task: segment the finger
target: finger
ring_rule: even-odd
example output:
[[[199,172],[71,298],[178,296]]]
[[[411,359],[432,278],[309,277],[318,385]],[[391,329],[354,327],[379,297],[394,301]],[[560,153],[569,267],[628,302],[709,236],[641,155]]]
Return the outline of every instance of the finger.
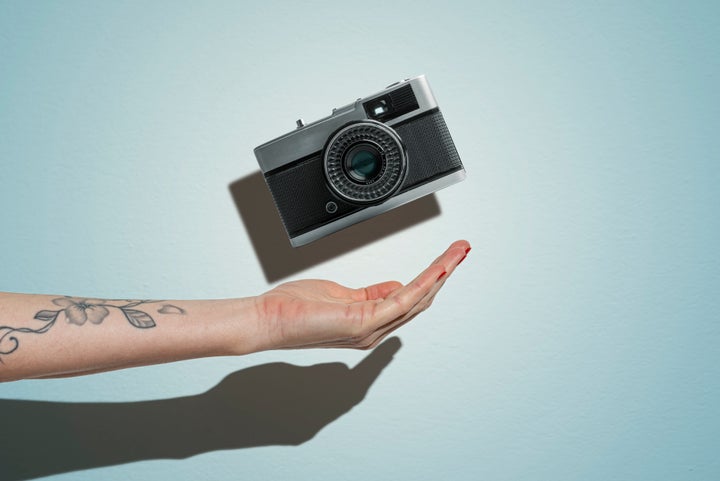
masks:
[[[407,316],[403,316],[403,318],[394,323],[390,323],[387,328],[379,330],[369,336],[365,339],[351,343],[348,342],[337,345],[333,347],[346,348],[351,348],[367,350],[368,349],[373,349],[391,333],[403,325],[411,321],[420,312]]]
[[[397,329],[411,321],[419,314],[428,308],[432,302],[437,290],[435,290],[435,293],[429,295],[422,301],[417,304],[406,314],[399,318],[387,323],[379,328],[373,333],[358,343],[365,348],[372,348],[385,337]]]
[[[428,287],[432,285],[430,282],[445,276],[448,272],[448,270],[452,271],[455,267],[464,257],[469,249],[469,244],[465,241],[456,241],[450,247],[419,275],[404,289],[399,289],[393,293],[390,297],[400,297],[407,294],[407,292],[412,291],[412,287],[418,288],[419,286]],[[435,279],[431,279],[433,274],[436,275]]]
[[[376,284],[367,287],[354,290],[352,296],[354,301],[363,301],[383,299],[399,288],[403,287],[402,283],[395,281],[388,281]]]
[[[394,331],[412,320],[418,315],[431,306],[436,295],[445,283],[447,276],[444,276],[442,279],[437,281],[431,290],[427,295],[410,309],[406,314],[392,320],[380,326],[373,332],[360,339],[351,339],[339,340],[323,343],[324,345],[317,345],[313,347],[361,348],[359,349],[372,349],[386,337]]]
[[[457,240],[450,245],[443,254],[442,254],[435,259],[432,264],[436,264],[450,251],[458,249],[463,249],[467,254],[471,248],[469,242],[465,240]]]
[[[430,267],[437,265],[441,265],[445,266],[445,270],[452,269],[464,258],[470,250],[470,246],[468,242],[463,240],[453,242],[439,257],[438,257],[431,263]]]
[[[391,293],[375,310],[379,314],[370,327],[374,327],[374,330],[402,316],[425,297],[439,279],[447,275],[447,269],[453,269],[464,257],[469,246],[468,241],[456,241],[444,253],[409,284]]]
[[[469,241],[462,239],[463,240],[458,240],[452,243],[450,247],[452,248],[457,247],[461,247],[467,251],[467,250],[471,249],[471,245],[470,245]]]
[[[451,246],[437,263],[445,267],[445,273],[440,276],[437,281],[423,299],[415,306],[410,311],[419,307],[423,310],[430,306],[436,295],[459,265],[464,261],[471,249],[468,243],[464,241],[458,241]]]
[[[405,286],[395,291],[386,298],[375,307],[376,316],[367,327],[368,332],[374,331],[385,324],[401,317],[406,313],[424,297],[430,291],[432,287],[445,272],[445,267],[441,264],[434,264],[427,268],[417,277],[411,282]]]
[[[443,283],[465,259],[468,255],[471,249],[469,245],[466,246],[460,245],[450,248],[444,257],[443,261],[446,262],[445,264],[447,275],[442,278]]]
[[[422,299],[413,306],[410,309],[406,314],[397,319],[393,319],[377,328],[376,332],[372,334],[365,339],[366,346],[369,338],[369,347],[371,347],[391,332],[408,322],[431,305],[435,297],[446,281],[460,263],[464,261],[470,249],[468,245],[467,250],[457,249],[456,247],[466,248],[461,244],[460,246],[453,246],[446,252],[445,257],[449,260],[449,264],[443,264],[445,267],[445,274],[440,277]],[[452,257],[447,252],[451,251]]]
[[[354,290],[352,296],[353,300],[360,301],[380,299],[387,297],[393,292],[403,287],[402,283],[395,281],[387,281],[363,288]],[[429,266],[433,266],[444,262],[447,257],[453,253],[457,255],[461,252],[466,253],[470,251],[470,246],[468,242],[464,240],[460,240],[452,243],[445,252],[435,259]]]

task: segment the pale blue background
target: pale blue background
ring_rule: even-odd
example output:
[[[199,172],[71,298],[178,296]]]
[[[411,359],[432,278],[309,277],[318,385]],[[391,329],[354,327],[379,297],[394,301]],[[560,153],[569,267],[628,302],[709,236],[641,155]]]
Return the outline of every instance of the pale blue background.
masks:
[[[469,174],[467,181],[438,193],[441,216],[301,272],[294,277],[325,277],[356,286],[388,278],[408,279],[452,239],[468,237],[475,249],[428,312],[398,332],[404,345],[358,406],[299,447],[272,447],[210,453],[179,461],[148,461],[56,476],[56,480],[265,479],[704,480],[720,479],[720,258],[718,254],[720,158],[720,9],[716,2],[349,2],[184,2],[0,1],[0,290],[120,297],[224,297],[259,293],[268,287],[227,186],[257,169],[251,148],[294,127],[297,116],[310,120],[399,79],[425,72],[432,84]],[[366,353],[341,351],[267,352],[242,358],[207,359],[64,380],[19,382],[0,386],[2,398],[79,401],[147,400],[201,393],[237,369],[277,360],[303,365],[340,360],[353,366]]]

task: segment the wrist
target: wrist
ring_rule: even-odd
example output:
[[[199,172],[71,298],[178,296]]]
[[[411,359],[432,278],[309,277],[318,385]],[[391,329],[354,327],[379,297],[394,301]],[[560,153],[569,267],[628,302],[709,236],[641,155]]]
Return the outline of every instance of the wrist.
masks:
[[[220,301],[216,308],[224,326],[220,335],[219,344],[221,351],[220,355],[243,355],[268,349],[266,329],[261,317],[261,310],[257,308],[259,299],[256,295],[252,297],[238,298]]]

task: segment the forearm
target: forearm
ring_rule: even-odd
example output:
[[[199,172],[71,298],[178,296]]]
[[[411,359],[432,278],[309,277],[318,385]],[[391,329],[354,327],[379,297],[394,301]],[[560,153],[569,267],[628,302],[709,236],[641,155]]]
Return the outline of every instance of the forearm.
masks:
[[[369,349],[378,344],[383,338],[430,306],[436,294],[470,250],[468,241],[456,241],[407,286],[393,280],[355,289],[325,280],[301,280],[282,284],[259,296],[239,299],[195,301],[104,300],[0,293],[0,380],[66,376],[208,356],[245,354],[266,349],[328,347]]]
[[[244,354],[264,348],[266,337],[258,321],[254,298],[215,300],[179,301],[101,300],[50,296],[0,293],[0,381],[28,378],[51,377],[80,374],[201,357]]]

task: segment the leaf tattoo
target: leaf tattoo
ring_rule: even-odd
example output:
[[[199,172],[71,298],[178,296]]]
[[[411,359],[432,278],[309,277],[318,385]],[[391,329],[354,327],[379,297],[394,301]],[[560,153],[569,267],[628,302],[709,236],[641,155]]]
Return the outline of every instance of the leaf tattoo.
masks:
[[[156,326],[155,322],[150,315],[142,311],[138,310],[122,308],[122,311],[129,322],[134,326],[138,328],[151,328]]]
[[[42,310],[37,313],[34,317],[34,319],[47,322],[55,320],[59,313],[59,311],[46,310]]]
[[[164,314],[185,314],[186,312],[185,310],[179,307],[173,305],[167,304],[166,304],[156,311],[159,313]]]

